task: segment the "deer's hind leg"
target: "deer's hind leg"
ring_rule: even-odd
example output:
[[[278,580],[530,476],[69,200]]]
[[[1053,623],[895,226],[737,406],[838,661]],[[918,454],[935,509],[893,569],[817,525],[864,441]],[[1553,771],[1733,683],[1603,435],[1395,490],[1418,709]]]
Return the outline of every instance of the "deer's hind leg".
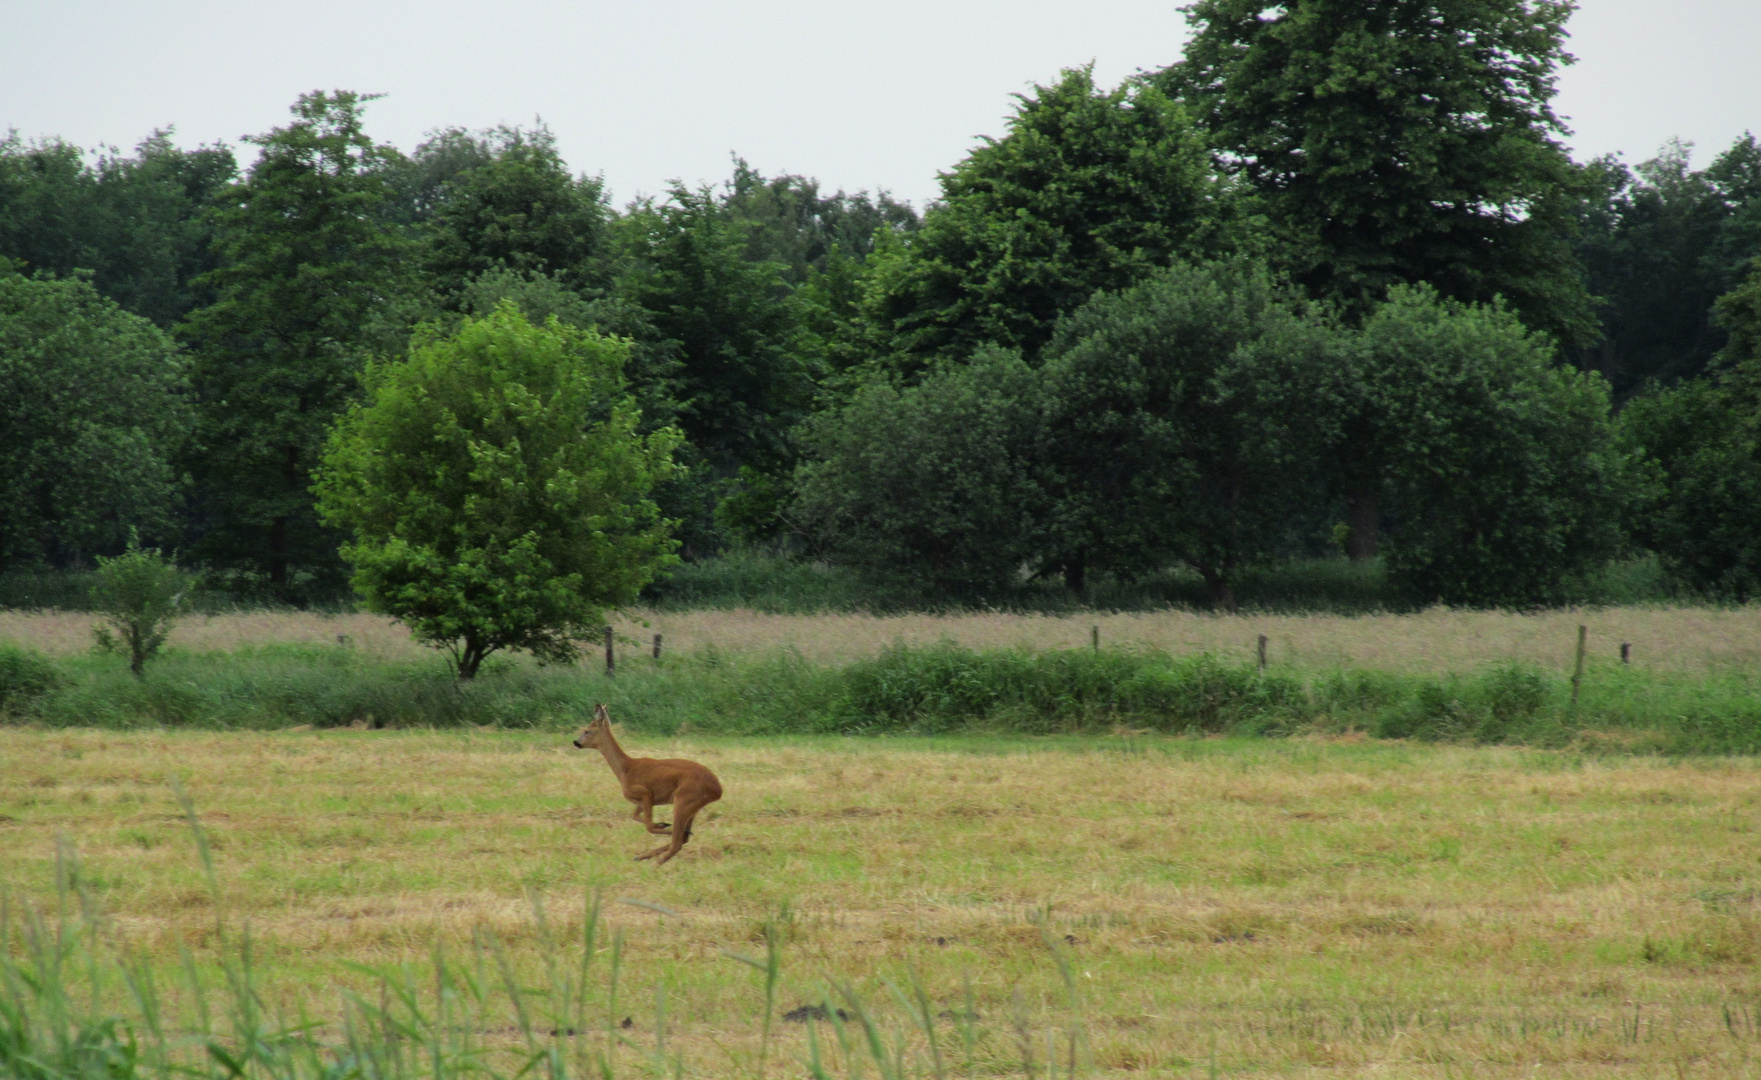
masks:
[[[670,843],[635,857],[637,861],[658,857],[656,865],[661,865],[677,854],[690,837],[692,820],[699,811],[712,800],[687,797],[681,797],[675,804],[673,827]]]

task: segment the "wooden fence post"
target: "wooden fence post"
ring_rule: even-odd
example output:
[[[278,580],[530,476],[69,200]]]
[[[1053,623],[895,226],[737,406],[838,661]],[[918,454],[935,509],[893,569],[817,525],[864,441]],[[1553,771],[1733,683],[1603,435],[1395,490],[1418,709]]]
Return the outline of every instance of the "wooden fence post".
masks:
[[[653,635],[652,653],[652,657],[656,662],[661,658],[662,646],[662,635],[658,633]]]
[[[604,629],[604,643],[606,672],[608,676],[615,675],[614,632],[613,627],[607,625]]]
[[[1265,634],[1258,635],[1257,652],[1258,670],[1260,674],[1264,675],[1267,665],[1267,651],[1268,639]]]
[[[1091,626],[1091,644],[1094,651],[1098,652],[1099,644],[1099,629],[1098,625]]]
[[[1574,707],[1577,705],[1584,671],[1587,635],[1587,626],[1580,624],[1578,631],[1578,638],[1574,671],[1571,681],[1572,690],[1571,702]]]
[[[1620,657],[1622,665],[1630,664],[1630,654],[1631,644],[1627,642],[1622,642],[1620,646]]]

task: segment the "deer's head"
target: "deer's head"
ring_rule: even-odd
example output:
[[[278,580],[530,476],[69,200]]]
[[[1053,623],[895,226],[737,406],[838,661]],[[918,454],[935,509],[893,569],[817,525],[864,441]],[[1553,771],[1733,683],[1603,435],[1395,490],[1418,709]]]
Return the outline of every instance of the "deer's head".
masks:
[[[573,744],[577,749],[600,749],[610,736],[609,713],[604,703],[596,704],[593,720],[583,729]]]

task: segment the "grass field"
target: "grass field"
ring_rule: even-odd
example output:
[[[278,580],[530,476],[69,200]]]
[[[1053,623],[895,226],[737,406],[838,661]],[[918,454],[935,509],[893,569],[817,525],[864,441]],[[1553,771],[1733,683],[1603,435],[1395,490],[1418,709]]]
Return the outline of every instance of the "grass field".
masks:
[[[1352,740],[1171,739],[626,739],[632,752],[695,757],[715,767],[727,790],[680,857],[661,869],[628,858],[647,845],[602,762],[570,748],[561,732],[109,733],[0,729],[0,877],[13,907],[53,908],[57,836],[78,851],[82,883],[109,918],[105,939],[179,987],[180,949],[210,982],[248,922],[255,986],[271,1011],[318,1020],[317,1041],[342,1038],[342,992],[387,993],[367,969],[407,965],[414,1001],[431,1001],[435,948],[470,966],[474,943],[494,938],[517,984],[545,985],[547,961],[579,962],[581,947],[548,942],[532,915],[535,899],[563,943],[582,934],[584,896],[605,897],[588,1002],[593,1030],[538,1032],[566,1060],[615,1047],[617,1075],[757,1076],[765,1025],[764,973],[725,954],[764,957],[767,920],[782,956],[764,1076],[805,1076],[813,1030],[830,1075],[934,1075],[926,1019],[948,1075],[1051,1075],[1075,1032],[1086,1076],[1731,1077],[1761,1073],[1761,866],[1755,845],[1761,774],[1754,759],[1660,759]],[[843,980],[868,1009],[879,1041],[780,1018]],[[470,1015],[489,1052],[514,1053],[523,1027],[506,1001]],[[170,783],[185,787],[212,841],[218,912]],[[166,1008],[190,1023],[191,994],[167,989]],[[615,941],[618,999],[609,1003]]]
[[[931,644],[947,639],[975,648],[1068,648],[1089,644],[1091,627],[1099,627],[1103,644],[1142,644],[1177,655],[1209,652],[1231,662],[1252,658],[1260,633],[1268,636],[1269,661],[1277,667],[1354,667],[1405,673],[1469,672],[1488,663],[1520,659],[1556,673],[1571,670],[1579,623],[1588,624],[1591,657],[1612,660],[1623,641],[1633,644],[1634,665],[1649,671],[1689,674],[1761,667],[1761,604],[1734,608],[1639,606],[1519,614],[1438,609],[1407,615],[1208,615],[1174,610],[1139,614],[1023,615],[998,613],[940,616],[776,615],[744,610],[646,612],[618,621],[626,661],[644,653],[653,633],[661,633],[668,654],[693,655],[708,649],[735,654],[791,649],[816,662],[839,662],[873,655],[892,643]],[[390,659],[434,655],[412,642],[403,627],[382,617],[362,614],[328,615],[268,611],[191,617],[178,624],[169,647],[194,652],[288,643],[334,644],[340,635],[364,652]],[[92,647],[91,614],[0,610],[0,641],[15,641],[57,656],[84,653]]]

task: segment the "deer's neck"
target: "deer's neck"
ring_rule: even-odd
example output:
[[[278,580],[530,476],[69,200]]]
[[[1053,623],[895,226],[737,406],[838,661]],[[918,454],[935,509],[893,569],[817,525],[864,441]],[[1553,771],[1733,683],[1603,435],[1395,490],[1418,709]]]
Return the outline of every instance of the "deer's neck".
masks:
[[[599,748],[615,776],[622,782],[627,769],[630,759],[608,730],[604,734],[604,739]]]

